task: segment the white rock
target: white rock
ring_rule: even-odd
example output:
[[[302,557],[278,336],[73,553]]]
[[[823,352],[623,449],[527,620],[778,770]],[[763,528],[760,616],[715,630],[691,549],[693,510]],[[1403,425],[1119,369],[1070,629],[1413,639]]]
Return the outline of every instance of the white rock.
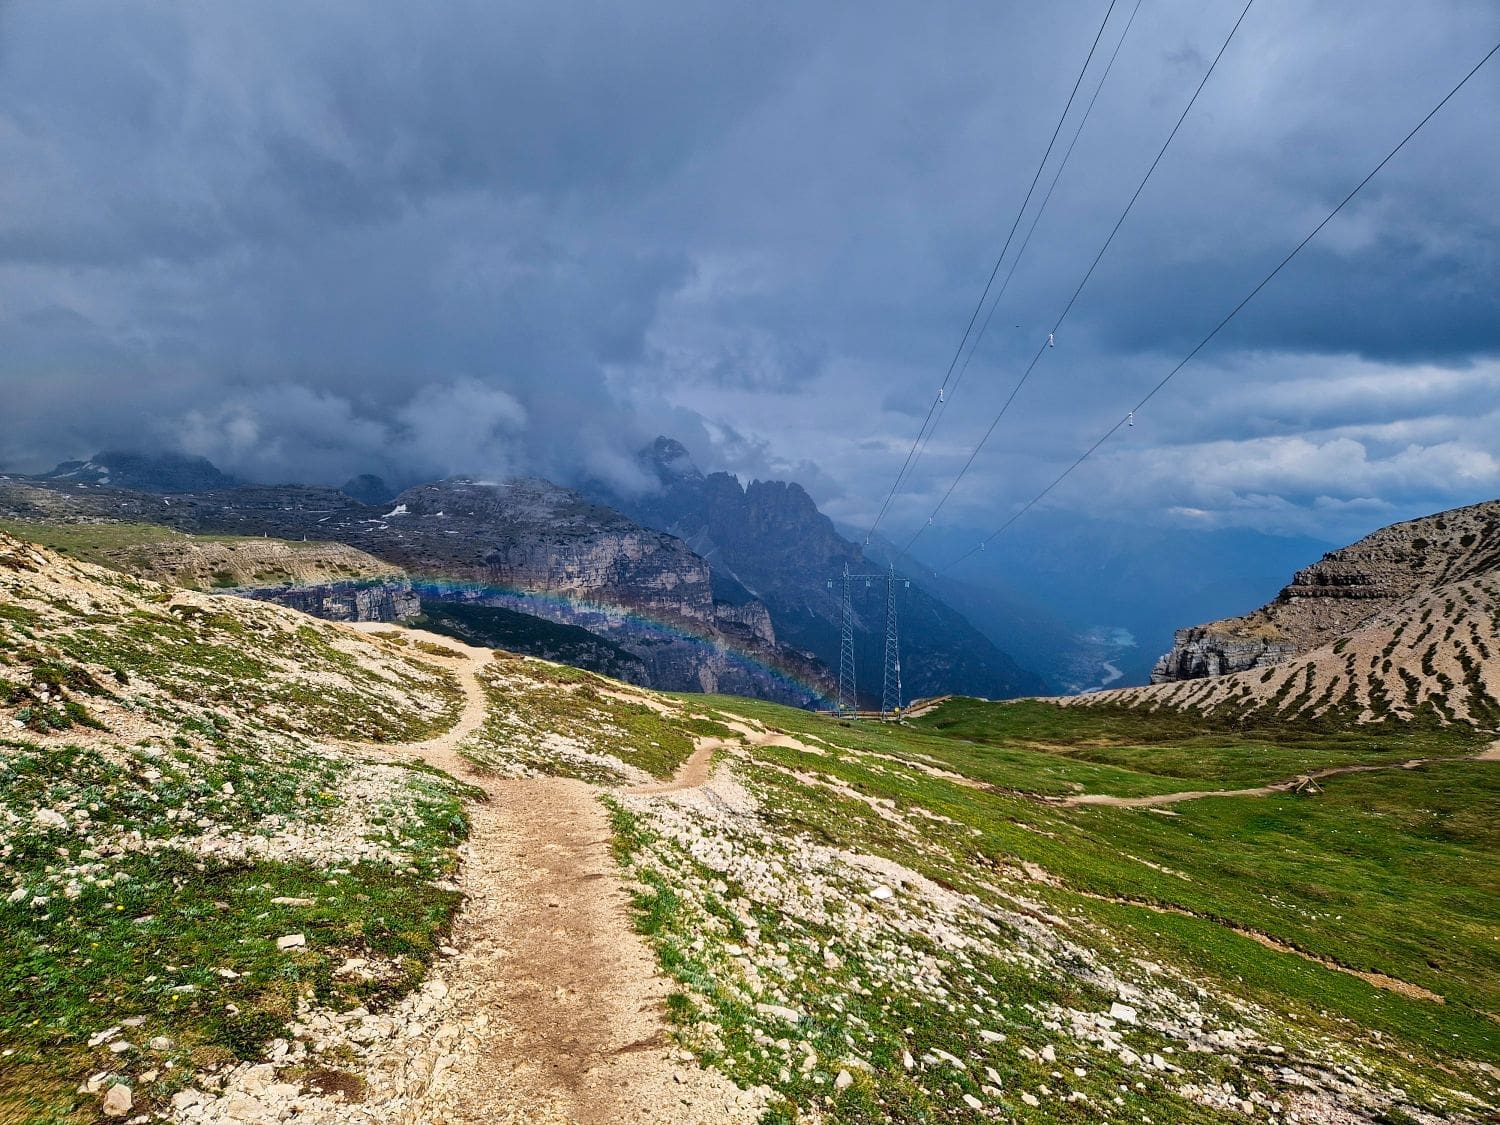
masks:
[[[132,1092],[129,1086],[117,1084],[110,1087],[103,1098],[101,1109],[105,1116],[116,1117],[126,1116],[130,1111],[133,1105]]]
[[[33,815],[33,819],[36,824],[48,829],[65,829],[69,826],[66,817],[52,809],[46,808],[38,808]]]
[[[1047,1063],[1052,1063],[1056,1062],[1056,1054],[1054,1046],[1050,1044],[1044,1046],[1040,1053],[1040,1058]]]
[[[256,1095],[261,1093],[276,1080],[274,1067],[269,1064],[260,1064],[251,1067],[240,1076],[237,1084],[242,1091],[251,1095]]]
[[[834,1085],[836,1090],[843,1090],[849,1087],[853,1082],[852,1076],[848,1070],[840,1070],[835,1079]]]
[[[1031,1107],[1035,1107],[1039,1106],[1039,1101],[1035,1096],[1028,1092],[1021,1095],[1021,1099],[1023,1103]]]
[[[894,895],[893,889],[885,885],[878,885],[869,892],[871,898],[881,901],[890,900]]]
[[[276,939],[276,945],[279,950],[284,950],[305,947],[306,943],[305,935],[300,933],[286,935]]]
[[[104,1043],[118,1035],[121,1030],[121,1025],[114,1025],[101,1031],[90,1037],[87,1041],[87,1047],[92,1048]]]
[[[801,1013],[795,1009],[778,1005],[758,1002],[755,1006],[757,1012],[762,1015],[777,1018],[795,1023],[801,1020]]]
[[[967,1106],[973,1110],[977,1111],[983,1109],[983,1103],[972,1094],[966,1093],[962,1095],[962,1099]]]
[[[1134,1007],[1114,1001],[1111,1005],[1109,1012],[1109,1017],[1117,1021],[1132,1024],[1137,1023],[1137,1012]]]
[[[981,1029],[978,1034],[983,1041],[990,1043],[998,1043],[1006,1040],[1006,1036],[1002,1033],[986,1029]]]

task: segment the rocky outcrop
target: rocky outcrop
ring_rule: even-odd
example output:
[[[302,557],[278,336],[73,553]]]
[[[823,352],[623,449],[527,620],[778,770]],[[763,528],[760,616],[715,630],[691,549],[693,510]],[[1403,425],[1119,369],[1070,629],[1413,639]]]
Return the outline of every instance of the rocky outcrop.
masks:
[[[345,582],[314,586],[278,586],[245,588],[229,592],[251,599],[272,602],[327,620],[362,622],[393,622],[417,616],[421,610],[420,599],[409,580],[401,578],[360,582]]]
[[[1297,572],[1275,600],[1250,614],[1177,631],[1173,648],[1159,660],[1151,676],[1154,683],[1219,675],[1278,662],[1325,645],[1425,591],[1480,575],[1500,566],[1500,499],[1387,526]]]
[[[384,504],[393,498],[395,493],[382,478],[373,474],[365,473],[354,477],[344,483],[340,490],[350,497],[364,504],[371,505]]]
[[[385,583],[405,584],[408,596],[411,592],[402,569],[342,543],[294,542],[266,538],[216,539],[173,534],[164,530],[161,541],[138,543],[98,552],[99,561],[129,573],[178,586],[197,589],[236,589],[245,587],[329,589],[367,587]],[[389,620],[385,618],[356,617],[352,620]]]
[[[1289,642],[1260,637],[1241,637],[1200,627],[1176,630],[1173,649],[1158,660],[1151,673],[1151,683],[1159,683],[1227,674],[1276,663],[1296,653],[1295,646]]]

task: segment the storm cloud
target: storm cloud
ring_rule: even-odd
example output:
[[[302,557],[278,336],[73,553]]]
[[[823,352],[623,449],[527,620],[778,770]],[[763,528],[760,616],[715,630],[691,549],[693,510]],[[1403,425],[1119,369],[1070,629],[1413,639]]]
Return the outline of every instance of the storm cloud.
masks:
[[[371,470],[401,484],[438,475],[531,472],[632,484],[631,451],[660,431],[681,437],[704,466],[801,479],[834,516],[856,527],[872,519],[926,412],[1107,4],[536,4],[53,3],[0,5],[0,220],[0,465],[29,471],[109,446],[155,446],[202,454],[248,479],[338,481]],[[1492,63],[1120,438],[1049,497],[1049,504],[1097,515],[1331,534],[1500,493],[1500,145],[1500,63]],[[1002,522],[1127,409],[1340,200],[1498,38],[1500,14],[1490,2],[1257,1],[1117,240],[942,518],[985,531]],[[957,396],[884,530],[899,539],[923,521],[1048,331],[1238,14],[1241,4],[1144,0],[1071,159]],[[1083,89],[1089,94],[1134,5],[1120,2]]]

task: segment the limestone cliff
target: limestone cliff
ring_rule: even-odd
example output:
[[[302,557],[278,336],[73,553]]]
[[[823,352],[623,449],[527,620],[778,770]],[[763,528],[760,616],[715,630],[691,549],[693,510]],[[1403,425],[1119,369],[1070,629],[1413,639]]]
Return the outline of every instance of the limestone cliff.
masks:
[[[1277,663],[1327,644],[1424,591],[1484,574],[1500,566],[1500,499],[1387,526],[1297,572],[1275,600],[1250,614],[1177,631],[1173,648],[1159,660],[1151,676],[1154,683],[1221,675]]]
[[[500,608],[587,630],[627,651],[645,670],[645,683],[660,689],[748,694],[798,706],[829,695],[829,673],[814,655],[780,643],[765,606],[733,579],[714,574],[705,560],[678,537],[642,526],[613,509],[542,479],[518,479],[495,483],[460,478],[413,487],[382,506],[364,505],[341,490],[303,486],[249,486],[166,496],[78,481],[24,481],[0,477],[0,515],[49,519],[107,518],[166,524],[185,531],[255,537],[331,540],[355,548],[412,576],[423,599]],[[291,591],[276,597],[316,613],[359,612],[358,591],[329,591],[330,603]]]

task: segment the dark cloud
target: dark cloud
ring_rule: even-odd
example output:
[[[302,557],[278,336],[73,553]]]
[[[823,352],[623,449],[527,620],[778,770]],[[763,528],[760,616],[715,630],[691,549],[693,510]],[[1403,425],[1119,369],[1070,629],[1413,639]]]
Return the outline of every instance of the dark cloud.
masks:
[[[143,441],[203,454],[255,480],[538,471],[637,486],[628,454],[658,431],[679,435],[705,468],[801,478],[841,521],[871,519],[937,389],[1105,5],[877,4],[442,4],[104,5],[60,1],[0,8],[0,393],[0,461],[22,467]],[[1496,492],[1494,424],[1500,414],[1500,151],[1490,142],[1500,87],[1485,71],[1130,429],[1048,502],[1169,522],[1307,530]],[[1312,6],[1260,0],[1067,322],[943,515],[981,529],[1002,520],[1129,407],[1360,179],[1497,37],[1500,14],[1485,0],[1426,5],[1346,0]],[[894,539],[919,525],[1016,383],[1240,9],[1172,0],[1143,5],[1083,135],[958,392],[890,516]],[[1120,5],[1103,42],[1112,51],[1130,5]]]

